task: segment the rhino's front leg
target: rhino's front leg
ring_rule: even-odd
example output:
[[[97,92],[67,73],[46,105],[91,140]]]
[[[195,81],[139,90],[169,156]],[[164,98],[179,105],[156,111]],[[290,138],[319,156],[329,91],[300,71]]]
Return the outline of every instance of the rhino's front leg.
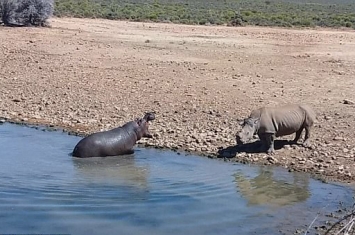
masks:
[[[266,152],[269,154],[271,154],[275,152],[274,145],[274,143],[275,135],[271,133],[265,133],[263,134],[262,134],[260,138],[264,144],[263,143],[264,147],[266,144],[266,150],[267,148]]]
[[[271,154],[275,152],[274,145],[274,141],[275,137],[274,134],[268,134],[267,137],[267,142],[269,147],[267,151],[268,154]]]
[[[265,152],[268,148],[268,146],[267,141],[264,134],[260,134],[259,137],[260,141],[260,145],[258,149],[259,152]]]

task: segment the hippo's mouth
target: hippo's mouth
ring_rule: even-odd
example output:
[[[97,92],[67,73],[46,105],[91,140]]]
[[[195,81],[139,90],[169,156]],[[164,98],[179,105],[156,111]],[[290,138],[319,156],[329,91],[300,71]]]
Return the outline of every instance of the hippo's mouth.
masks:
[[[155,114],[151,112],[150,113],[146,113],[144,117],[144,118],[147,122],[150,121],[155,120]]]

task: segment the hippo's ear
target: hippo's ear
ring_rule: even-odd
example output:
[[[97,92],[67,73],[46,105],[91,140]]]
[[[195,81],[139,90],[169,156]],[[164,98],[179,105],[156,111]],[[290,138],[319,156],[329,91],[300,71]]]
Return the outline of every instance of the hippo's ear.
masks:
[[[141,118],[137,118],[136,121],[136,123],[140,126],[142,123],[142,119]]]

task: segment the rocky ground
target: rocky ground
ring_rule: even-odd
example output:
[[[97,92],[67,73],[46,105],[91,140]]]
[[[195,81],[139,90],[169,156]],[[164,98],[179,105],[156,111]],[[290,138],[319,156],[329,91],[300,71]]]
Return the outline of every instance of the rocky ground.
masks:
[[[0,117],[15,121],[53,125],[84,134],[109,129],[141,116],[148,111],[156,111],[156,119],[151,126],[155,139],[140,141],[145,145],[191,152],[211,157],[247,163],[280,165],[291,170],[310,172],[320,178],[344,182],[353,182],[355,178],[354,88],[355,78],[355,31],[321,29],[309,30],[251,27],[198,26],[64,18],[60,19],[54,18],[51,23],[51,28],[0,28]],[[235,134],[239,129],[238,120],[247,116],[253,109],[263,106],[275,106],[283,103],[311,103],[318,115],[311,137],[312,145],[310,149],[295,145],[278,146],[275,154],[271,156],[250,151],[239,151],[235,146]],[[292,135],[278,140],[292,140]]]

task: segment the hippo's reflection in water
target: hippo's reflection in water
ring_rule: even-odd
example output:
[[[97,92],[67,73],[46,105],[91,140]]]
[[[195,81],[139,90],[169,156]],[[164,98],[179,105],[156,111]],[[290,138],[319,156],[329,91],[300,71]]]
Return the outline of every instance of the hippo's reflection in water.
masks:
[[[76,170],[81,176],[94,183],[111,184],[121,186],[132,186],[141,189],[148,189],[148,183],[149,167],[145,165],[139,166],[136,163],[134,155],[127,155],[125,156],[120,156],[101,158],[86,158],[88,159],[73,158],[73,163]]]
[[[248,205],[267,205],[279,207],[290,205],[307,200],[310,196],[309,189],[309,178],[307,175],[294,173],[291,180],[285,179],[278,179],[278,177],[274,175],[273,171],[261,166],[258,176],[251,178],[246,178],[243,174],[238,172],[234,175],[237,188],[241,195],[248,201]]]

